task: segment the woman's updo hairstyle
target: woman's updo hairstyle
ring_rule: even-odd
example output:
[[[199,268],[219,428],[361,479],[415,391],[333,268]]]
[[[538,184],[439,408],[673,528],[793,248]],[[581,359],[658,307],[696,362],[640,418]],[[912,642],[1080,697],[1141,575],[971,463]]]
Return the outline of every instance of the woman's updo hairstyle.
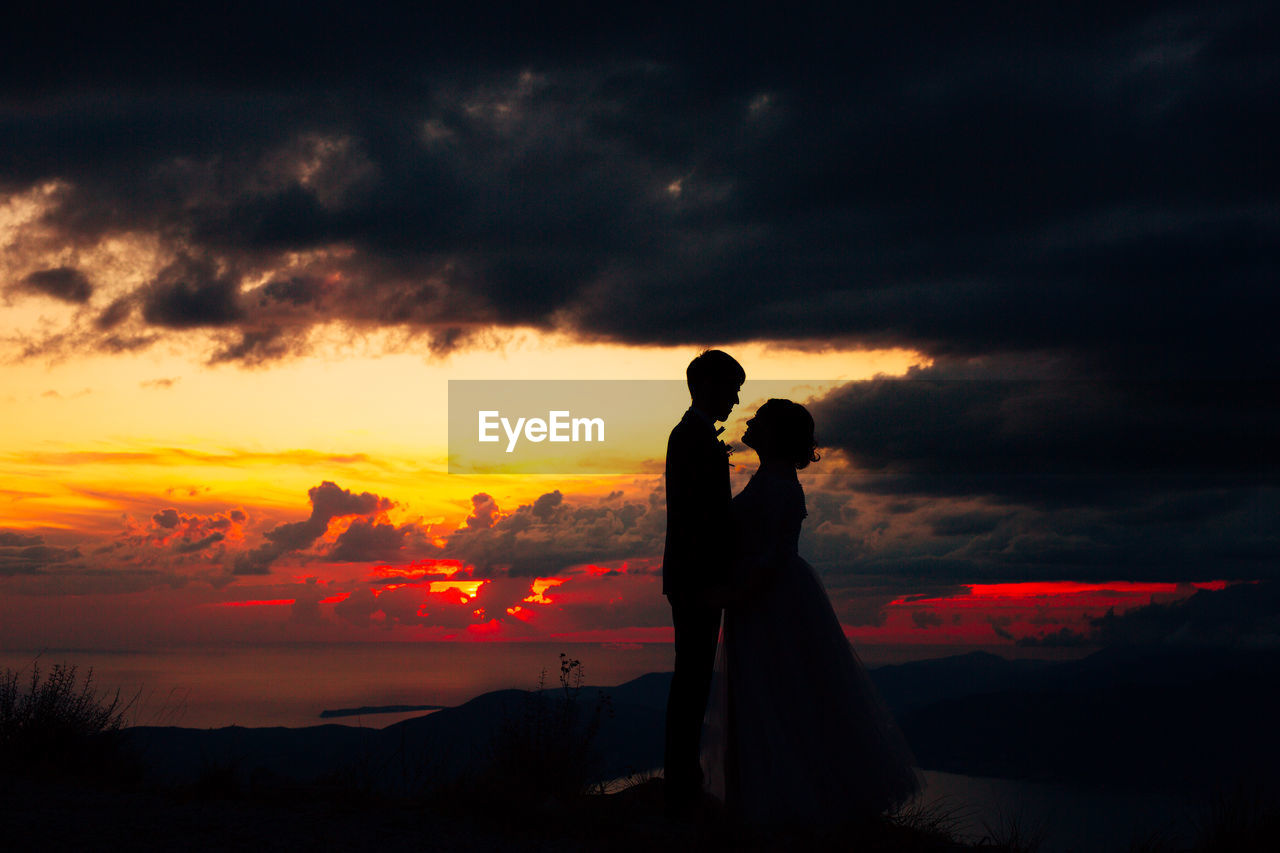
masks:
[[[755,418],[765,420],[770,438],[771,452],[792,462],[797,469],[802,469],[819,460],[820,456],[816,449],[815,430],[813,418],[804,406],[786,399],[771,398],[758,409]]]

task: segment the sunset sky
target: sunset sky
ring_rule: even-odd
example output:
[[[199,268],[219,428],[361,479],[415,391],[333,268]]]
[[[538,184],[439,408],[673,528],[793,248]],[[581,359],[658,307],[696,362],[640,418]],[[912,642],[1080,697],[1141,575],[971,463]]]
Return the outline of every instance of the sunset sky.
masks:
[[[731,351],[752,379],[827,381],[809,400],[824,458],[801,474],[809,512],[800,550],[821,572],[848,633],[857,643],[1008,648],[1088,647],[1156,624],[1168,603],[1277,575],[1280,406],[1275,379],[1280,230],[1278,12],[1267,3],[1075,4],[1061,14],[1021,3],[983,11],[947,3],[795,10],[653,4],[563,12],[532,4],[382,12],[348,3],[119,7],[76,20],[39,10],[0,38],[0,648],[144,648],[173,643],[451,640],[670,641],[670,615],[658,576],[665,524],[661,476],[462,476],[446,472],[449,379],[680,379],[690,358],[709,345]],[[1218,613],[1213,630],[1272,643],[1275,613]],[[750,412],[746,395],[725,436],[736,441]],[[736,490],[753,468],[746,449],[734,455]]]

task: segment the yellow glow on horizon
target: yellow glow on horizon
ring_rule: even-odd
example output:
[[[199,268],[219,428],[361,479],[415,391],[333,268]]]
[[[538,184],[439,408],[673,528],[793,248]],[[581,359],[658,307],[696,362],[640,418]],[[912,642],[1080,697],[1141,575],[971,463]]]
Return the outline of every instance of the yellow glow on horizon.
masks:
[[[553,599],[545,595],[548,590],[556,586],[563,584],[565,580],[554,578],[538,578],[531,584],[531,594],[522,600],[526,603],[549,604],[553,603]]]
[[[446,580],[448,581],[434,581],[429,583],[429,591],[433,593],[439,593],[453,590],[462,593],[468,600],[476,597],[479,587],[488,581],[484,580],[463,581]]]
[[[462,570],[462,561],[454,559],[422,559],[407,565],[394,566],[388,565],[378,566],[373,570],[375,575],[381,577],[392,577],[412,579],[420,579],[430,576],[442,575],[446,577],[451,577]]]
[[[464,476],[447,474],[447,388],[449,379],[678,379],[699,347],[632,347],[575,341],[562,335],[519,330],[496,337],[492,347],[460,351],[434,362],[404,348],[390,332],[364,335],[346,351],[331,350],[254,369],[200,363],[200,347],[162,344],[149,351],[117,355],[89,354],[51,364],[32,360],[0,365],[0,498],[6,527],[57,529],[97,534],[118,530],[122,512],[144,519],[165,506],[210,513],[239,506],[258,519],[297,520],[308,515],[307,491],[325,479],[354,491],[372,491],[396,501],[393,519],[432,518],[458,525],[470,514],[472,494],[488,491],[506,513],[554,488],[581,496],[651,489],[652,477],[521,475]],[[749,343],[724,347],[743,363],[750,378],[855,379],[902,372],[925,359],[905,350],[804,350]],[[74,309],[34,297],[0,307],[0,338],[21,326],[17,310]]]

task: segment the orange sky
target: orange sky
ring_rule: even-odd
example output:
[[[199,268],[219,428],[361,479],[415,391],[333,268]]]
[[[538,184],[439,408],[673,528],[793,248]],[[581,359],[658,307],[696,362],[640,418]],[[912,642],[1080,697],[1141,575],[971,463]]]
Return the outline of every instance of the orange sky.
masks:
[[[559,583],[481,573],[456,564],[426,583],[382,562],[317,560],[316,551],[336,544],[356,519],[333,517],[311,549],[283,556],[264,575],[233,575],[226,570],[233,555],[260,546],[271,527],[308,518],[308,491],[327,480],[346,492],[379,494],[390,506],[365,519],[370,525],[411,526],[425,549],[444,542],[469,516],[476,493],[492,494],[499,518],[557,488],[569,503],[597,501],[615,492],[624,500],[645,500],[658,482],[652,477],[457,476],[445,471],[447,381],[459,378],[679,378],[690,350],[578,344],[530,332],[511,336],[499,347],[433,360],[386,340],[366,340],[359,351],[331,350],[259,370],[200,364],[201,336],[193,333],[188,350],[46,362],[33,360],[4,364],[0,417],[5,426],[0,461],[0,530],[73,556],[35,572],[1,577],[0,642],[11,648],[48,645],[128,646],[158,642],[507,638],[528,639],[607,635],[630,640],[668,639],[670,630],[651,552],[609,567],[563,566]],[[744,345],[733,348],[757,379],[821,376],[834,380],[901,373],[921,357],[902,351],[799,351]],[[54,320],[73,308],[37,299],[0,306],[0,318],[12,330]],[[399,583],[379,583],[398,573]]]
[[[428,4],[396,16],[315,14],[283,41],[271,14],[189,32],[117,3],[71,38],[57,18],[13,30],[0,162],[0,649],[216,643],[669,639],[670,613],[658,587],[666,511],[658,460],[646,446],[592,454],[601,465],[644,458],[627,476],[449,474],[447,391],[452,379],[675,380],[698,350],[725,348],[757,379],[795,383],[794,398],[812,401],[822,459],[801,473],[808,514],[800,541],[850,634],[863,643],[1065,649],[1104,637],[1098,617],[1193,594],[1197,586],[1273,575],[1280,454],[1275,453],[1274,202],[1257,154],[1275,107],[1266,75],[1238,73],[1275,62],[1247,13],[1129,9],[1064,30],[1033,15],[960,16],[939,37],[931,17],[892,12],[863,27],[789,14],[740,22],[751,38],[668,39],[661,16],[532,12],[517,47],[468,3],[441,23]],[[732,487],[742,488],[754,464],[748,451],[732,456]],[[763,61],[751,50],[759,38],[795,46]],[[1026,74],[1027,52],[1052,58],[1045,73]],[[832,33],[866,41],[857,50],[830,49]],[[725,440],[740,438],[747,405],[726,426]],[[667,425],[684,407],[646,404]]]
[[[494,523],[556,489],[568,508],[647,501],[658,482],[654,477],[459,476],[445,473],[445,391],[449,378],[678,378],[692,352],[686,348],[633,348],[575,343],[526,331],[497,345],[434,361],[385,337],[256,370],[202,365],[198,335],[187,350],[44,363],[32,360],[2,365],[0,529],[72,556],[37,572],[0,577],[0,641],[6,648],[148,646],[156,643],[429,640],[670,641],[669,613],[661,593],[655,539],[623,559],[562,564],[557,570],[530,574],[481,569],[449,556],[447,545],[476,509],[473,495],[490,495]],[[971,585],[967,592],[931,599],[898,598],[883,605],[879,624],[850,623],[849,635],[863,643],[938,644],[1006,643],[1008,634],[1035,635],[1065,624],[1083,626],[1089,616],[1189,594],[1191,587],[1168,584],[1032,584]],[[731,348],[756,380],[819,376],[834,380],[900,374],[923,358],[904,351],[801,351],[744,345]],[[346,492],[378,495],[387,505],[365,516],[335,515],[310,546],[275,558],[266,574],[236,575],[227,570],[235,556],[263,546],[267,530],[309,518],[308,492],[325,481]],[[362,524],[370,532],[409,531],[421,549],[446,548],[441,555],[399,563],[323,558]],[[9,328],[55,319],[36,315],[74,309],[30,300],[0,308]],[[734,471],[739,487],[750,466]]]

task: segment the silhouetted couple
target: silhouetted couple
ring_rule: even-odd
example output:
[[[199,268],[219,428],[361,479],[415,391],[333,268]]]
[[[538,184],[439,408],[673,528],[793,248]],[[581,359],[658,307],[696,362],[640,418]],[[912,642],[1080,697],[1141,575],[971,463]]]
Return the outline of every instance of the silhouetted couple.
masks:
[[[817,460],[813,420],[803,405],[771,398],[750,419],[741,441],[759,455],[759,467],[739,496],[731,496],[727,445],[718,437],[745,381],[745,370],[726,353],[711,349],[693,360],[686,371],[692,404],[670,436],[666,460],[667,536],[663,567],[663,591],[670,601],[675,632],[675,670],[667,706],[664,784],[668,816],[679,819],[700,816],[706,791],[720,798],[732,816],[760,824],[830,824],[899,805],[920,789],[911,754],[845,636],[817,573],[798,554],[798,536],[807,510],[796,471]]]

